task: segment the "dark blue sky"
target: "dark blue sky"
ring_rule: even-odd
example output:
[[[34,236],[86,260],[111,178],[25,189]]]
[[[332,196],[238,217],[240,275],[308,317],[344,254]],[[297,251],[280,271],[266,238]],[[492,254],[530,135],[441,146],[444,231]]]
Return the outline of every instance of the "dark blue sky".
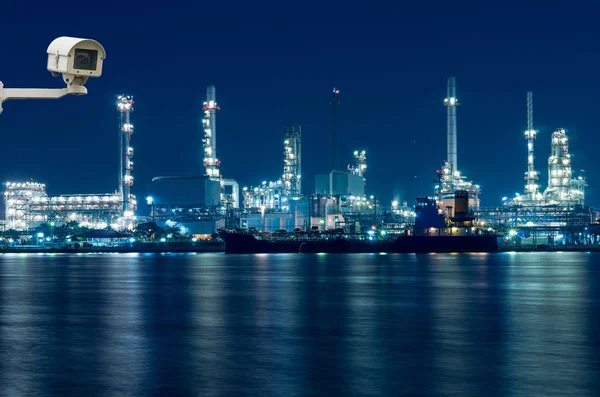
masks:
[[[600,87],[600,8],[554,7],[439,6],[429,2],[418,5],[363,3],[325,3],[189,2],[153,8],[148,2],[109,3],[94,12],[68,6],[28,3],[26,7],[2,4],[0,80],[8,87],[61,87],[62,79],[53,79],[45,69],[47,45],[57,36],[66,35],[98,39],[108,51],[102,78],[88,81],[89,95],[52,101],[6,102],[0,120],[2,139],[0,179],[30,178],[47,183],[49,194],[110,192],[117,188],[118,136],[115,96],[121,93],[134,95],[135,194],[144,198],[153,175],[197,175],[203,172],[199,158],[201,106],[207,84],[215,84],[221,111],[218,115],[218,152],[224,176],[236,179],[243,186],[278,178],[282,167],[282,126],[292,123],[302,124],[304,191],[312,191],[315,173],[326,171],[330,164],[330,97],[333,84],[341,90],[338,114],[339,157],[343,164],[350,163],[352,150],[365,148],[368,156],[367,190],[388,202],[393,198],[412,201],[417,194],[431,193],[433,176],[446,154],[445,84],[447,76],[456,75],[460,105],[458,116],[459,165],[462,172],[483,188],[483,205],[493,205],[523,189],[527,147],[522,134],[526,126],[525,91],[534,91],[535,125],[538,130],[536,167],[541,173],[541,186],[546,187],[551,131],[562,126],[570,131],[574,171],[584,170],[589,182],[588,203],[599,205],[600,172],[595,161],[600,143],[598,110]]]

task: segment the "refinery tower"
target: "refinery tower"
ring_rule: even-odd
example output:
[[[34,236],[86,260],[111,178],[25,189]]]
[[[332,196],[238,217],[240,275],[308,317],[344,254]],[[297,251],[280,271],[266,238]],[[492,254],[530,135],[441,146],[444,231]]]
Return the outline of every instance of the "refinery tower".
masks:
[[[131,137],[134,131],[134,127],[131,123],[131,114],[133,111],[133,106],[134,102],[132,96],[120,95],[117,99],[117,109],[120,115],[119,152],[120,163],[119,170],[119,194],[121,198],[123,219],[123,226],[127,229],[133,229],[134,213],[134,209],[132,205],[132,201],[131,188],[133,184],[133,177],[131,173],[133,169],[133,149],[131,146]]]
[[[206,90],[206,99],[203,103],[202,136],[201,158],[202,162],[202,172],[189,176],[155,176],[151,182],[157,182],[155,190],[161,192],[159,200],[170,201],[177,204],[194,205],[202,205],[212,207],[226,207],[239,208],[239,184],[233,179],[223,177],[220,170],[221,162],[217,156],[217,136],[216,119],[217,113],[220,109],[216,101],[216,89],[214,85],[209,85]],[[201,192],[201,186],[198,182],[204,181],[204,191]],[[186,181],[193,181],[189,186]],[[171,185],[160,188],[161,185]],[[205,200],[202,201],[202,192]],[[173,188],[173,183],[178,186]]]
[[[220,161],[217,157],[216,146],[217,133],[216,126],[216,112],[220,109],[216,101],[216,89],[214,85],[208,85],[206,99],[203,105],[204,118],[203,119],[203,145],[204,159],[203,164],[205,168],[205,205],[213,206],[217,205],[228,206],[235,208],[239,208],[239,184],[233,179],[223,178],[220,172]]]
[[[567,129],[560,128],[554,131],[551,138],[551,154],[548,160],[548,185],[542,194],[538,185],[539,175],[535,168],[534,143],[536,139],[537,132],[534,128],[533,121],[533,92],[527,92],[527,128],[525,132],[525,138],[527,142],[527,170],[524,175],[526,183],[523,195],[518,194],[510,200],[504,200],[504,205],[518,205],[530,207],[553,205],[570,205],[574,204],[583,205],[587,183],[583,177],[573,178],[571,156],[569,152],[569,141]]]
[[[454,203],[457,192],[467,192],[469,207],[473,209],[479,208],[480,203],[479,199],[480,187],[466,180],[466,177],[462,176],[458,168],[457,107],[460,105],[456,94],[456,80],[454,76],[447,79],[447,96],[444,100],[444,105],[447,109],[447,157],[441,171],[439,171],[439,182],[435,189],[435,193],[438,198],[438,208],[448,212],[446,215],[451,216],[454,207]]]

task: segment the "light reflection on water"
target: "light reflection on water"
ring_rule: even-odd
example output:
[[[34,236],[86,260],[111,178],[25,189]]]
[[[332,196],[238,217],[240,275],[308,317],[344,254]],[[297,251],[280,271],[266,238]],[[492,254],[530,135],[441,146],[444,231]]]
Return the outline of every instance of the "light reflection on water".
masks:
[[[174,254],[0,255],[0,395],[329,395],[389,395],[464,396],[599,395],[600,331],[600,254],[563,252],[466,255],[270,255]]]

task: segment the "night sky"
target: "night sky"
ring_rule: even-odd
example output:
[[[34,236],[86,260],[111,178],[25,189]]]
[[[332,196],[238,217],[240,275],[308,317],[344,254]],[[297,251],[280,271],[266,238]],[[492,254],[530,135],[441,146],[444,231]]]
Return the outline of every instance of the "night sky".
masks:
[[[542,188],[547,186],[547,164],[552,130],[561,126],[569,130],[574,173],[584,170],[590,184],[587,203],[600,206],[600,171],[598,165],[600,70],[600,8],[550,7],[545,8],[436,5],[427,1],[419,5],[379,5],[374,2],[309,3],[209,2],[161,3],[160,7],[129,1],[92,10],[31,1],[26,6],[2,5],[0,79],[6,87],[61,88],[64,82],[46,72],[46,48],[54,38],[63,35],[98,39],[107,51],[103,77],[87,81],[88,96],[49,101],[5,102],[0,121],[1,134],[0,179],[33,179],[47,184],[49,195],[73,193],[109,193],[118,188],[118,114],[115,108],[116,95],[123,93],[135,96],[133,145],[136,151],[133,192],[143,201],[154,175],[201,175],[203,171],[200,158],[202,105],[207,85],[216,84],[218,102],[222,109],[217,115],[217,151],[223,175],[245,186],[279,178],[282,171],[282,132],[285,124],[302,124],[304,193],[314,190],[314,173],[326,172],[330,166],[331,90],[334,85],[341,90],[338,111],[339,163],[351,164],[354,149],[367,150],[367,191],[388,204],[393,198],[413,202],[416,195],[432,193],[434,174],[446,156],[446,110],[443,105],[447,76],[456,75],[460,106],[458,110],[458,159],[460,171],[482,187],[482,205],[497,205],[503,197],[523,192],[526,165],[526,91],[534,91],[534,123],[539,132],[536,144],[536,164]]]

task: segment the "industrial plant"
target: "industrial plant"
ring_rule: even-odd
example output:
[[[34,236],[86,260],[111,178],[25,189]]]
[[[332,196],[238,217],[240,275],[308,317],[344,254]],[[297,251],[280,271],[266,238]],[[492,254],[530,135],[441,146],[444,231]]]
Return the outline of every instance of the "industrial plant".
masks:
[[[282,153],[282,171],[279,176],[242,188],[240,198],[238,185],[235,180],[223,177],[219,172],[220,163],[216,154],[217,139],[216,112],[221,108],[217,105],[214,86],[208,86],[204,108],[203,130],[204,175],[172,176],[160,176],[153,178],[152,190],[148,199],[152,218],[160,224],[178,228],[191,234],[208,236],[223,228],[233,229],[238,228],[268,232],[338,229],[355,231],[375,227],[379,224],[390,225],[398,231],[409,224],[408,219],[414,219],[414,213],[407,206],[401,207],[396,203],[393,209],[383,210],[379,201],[365,194],[365,175],[367,167],[366,150],[356,150],[353,155],[354,163],[339,171],[336,162],[336,109],[338,104],[339,90],[334,88],[331,104],[332,118],[332,170],[315,176],[314,187],[307,187],[307,182],[302,174],[302,127],[296,123],[284,127],[281,135]],[[302,190],[313,190],[309,193]]]
[[[497,206],[481,206],[480,199],[481,190],[479,185],[469,181],[460,172],[458,167],[457,122],[457,108],[459,104],[456,94],[456,79],[450,76],[447,83],[447,97],[443,100],[447,110],[447,158],[441,170],[437,171],[437,183],[434,190],[435,206],[439,215],[446,220],[434,228],[434,234],[442,230],[451,236],[453,227],[468,224],[468,228],[462,228],[466,233],[479,232],[499,232],[509,237],[510,241],[519,245],[562,244],[584,243],[591,241],[593,235],[597,235],[599,212],[584,203],[586,182],[582,176],[573,177],[567,130],[562,127],[553,132],[551,139],[551,154],[548,160],[548,184],[545,190],[539,189],[539,174],[535,168],[534,144],[537,134],[533,124],[533,93],[528,91],[526,104],[527,116],[527,127],[524,134],[527,145],[527,158],[524,193],[511,198],[504,198],[502,204]],[[417,204],[417,213],[427,214],[432,207],[431,200],[422,197]],[[418,228],[418,220],[414,231],[424,233]]]
[[[367,151],[354,150],[346,167],[339,166],[337,121],[340,91],[333,87],[331,102],[331,168],[315,175],[313,181],[307,180],[302,172],[303,151],[302,142],[304,132],[300,124],[291,124],[281,128],[281,175],[240,189],[237,180],[221,175],[221,162],[217,155],[217,114],[220,108],[217,102],[215,85],[208,85],[202,108],[201,148],[203,168],[191,175],[157,176],[152,179],[146,200],[150,213],[139,214],[133,188],[133,151],[131,140],[134,130],[131,117],[134,103],[132,96],[121,95],[117,98],[119,149],[118,187],[113,193],[86,195],[74,194],[49,197],[43,183],[31,181],[5,182],[5,229],[26,232],[46,223],[58,224],[72,222],[94,229],[133,230],[139,222],[152,221],[161,226],[176,228],[184,234],[207,239],[214,238],[219,230],[244,230],[268,233],[317,232],[328,230],[344,233],[373,233],[407,235],[446,235],[482,233],[501,233],[522,244],[531,244],[585,241],[597,227],[598,212],[584,203],[587,184],[583,176],[573,176],[567,129],[559,128],[551,136],[551,154],[548,160],[548,185],[543,191],[539,185],[539,174],[535,167],[534,145],[537,134],[533,122],[533,93],[527,92],[527,127],[525,131],[527,158],[524,193],[505,199],[497,206],[481,206],[481,187],[461,173],[458,165],[457,92],[456,78],[448,77],[445,97],[447,150],[446,157],[437,175],[433,196],[417,198],[415,207],[406,201],[382,205],[382,200],[368,193],[367,176]],[[421,227],[425,219],[430,226]]]
[[[120,124],[118,133],[119,139],[119,165],[118,188],[114,193],[92,194],[69,194],[52,197],[47,194],[45,184],[31,181],[11,182],[5,182],[5,230],[27,231],[45,223],[64,223],[74,221],[83,226],[95,229],[102,229],[107,228],[131,230],[134,226],[136,218],[137,203],[136,196],[131,193],[133,163],[133,149],[131,145],[131,136],[134,130],[131,120],[134,102],[131,96],[120,95],[117,99],[117,110],[119,114]]]
[[[584,176],[573,176],[571,157],[569,151],[569,140],[567,130],[563,128],[556,129],[551,136],[551,153],[548,159],[548,180],[547,187],[543,192],[538,183],[539,175],[535,168],[535,159],[534,144],[537,133],[533,121],[533,92],[527,92],[527,128],[524,133],[527,144],[527,166],[524,179],[525,183],[524,194],[517,194],[512,198],[503,197],[503,205],[495,207],[484,207],[476,209],[476,213],[481,221],[492,227],[502,229],[523,244],[588,243],[597,232],[598,227],[599,211],[584,203],[587,184]]]

